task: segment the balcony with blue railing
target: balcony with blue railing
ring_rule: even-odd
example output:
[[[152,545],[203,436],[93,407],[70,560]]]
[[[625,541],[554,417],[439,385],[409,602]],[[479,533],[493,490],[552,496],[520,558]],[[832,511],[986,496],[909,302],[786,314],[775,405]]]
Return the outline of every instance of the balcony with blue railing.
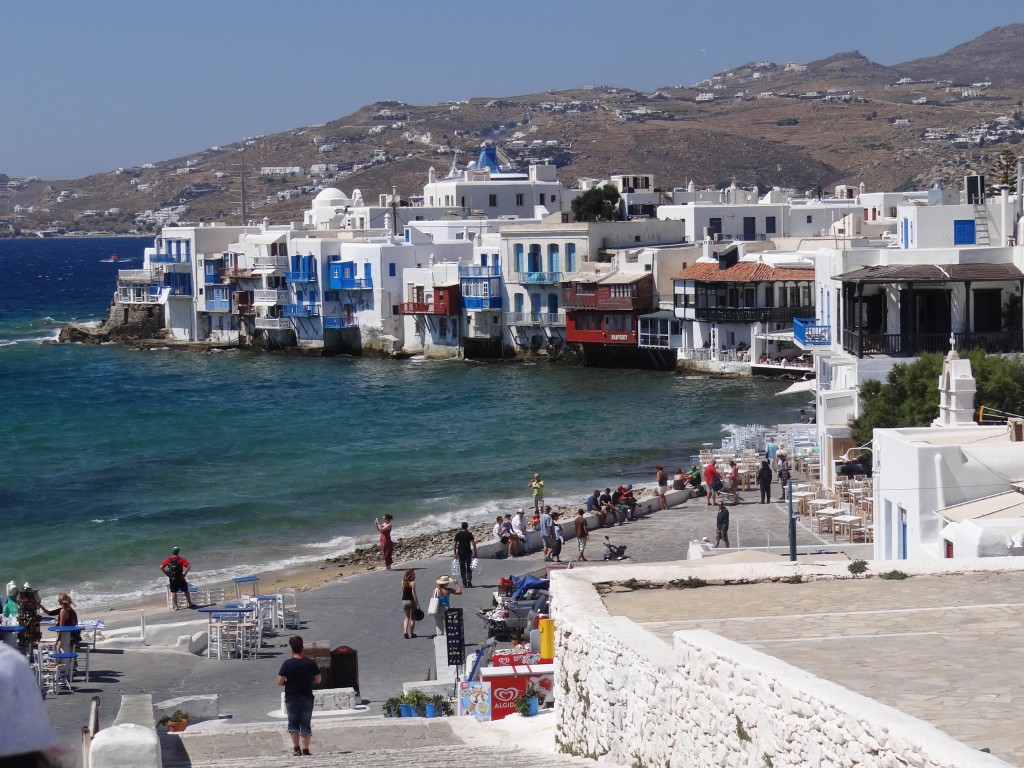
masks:
[[[820,323],[817,318],[793,318],[794,340],[803,347],[816,346],[827,346],[831,344],[831,330],[830,325]]]
[[[205,312],[231,312],[231,302],[230,298],[215,298],[205,300]]]
[[[458,269],[459,278],[481,278],[500,277],[501,274],[499,265],[486,266],[466,265],[460,265]]]
[[[323,318],[323,327],[326,329],[335,329],[358,328],[359,324],[358,319],[353,316],[351,317],[327,317]]]
[[[374,288],[371,276],[358,277],[358,273],[353,262],[335,262],[330,264],[329,273],[329,289],[336,290],[365,290]]]
[[[520,284],[555,284],[561,282],[562,276],[562,272],[517,272],[515,275],[516,282]]]
[[[300,303],[302,304],[296,304],[287,304],[283,306],[282,313],[284,317],[293,318],[305,318],[319,315],[319,304]]]
[[[502,298],[500,295],[484,296],[466,296],[464,293],[461,297],[461,307],[466,310],[474,311],[479,310],[498,310],[502,309]]]
[[[285,281],[288,283],[305,283],[316,282],[317,279],[315,271],[289,271],[285,273]]]
[[[185,263],[190,263],[190,254],[182,254],[178,255],[170,253],[157,253],[149,255],[149,264],[162,264]]]

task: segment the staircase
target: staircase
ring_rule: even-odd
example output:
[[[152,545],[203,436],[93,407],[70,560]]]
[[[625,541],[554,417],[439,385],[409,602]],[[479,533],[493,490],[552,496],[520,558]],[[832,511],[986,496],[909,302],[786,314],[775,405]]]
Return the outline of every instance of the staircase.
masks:
[[[480,724],[463,719],[405,719],[365,718],[330,723],[314,720],[310,756],[302,758],[301,765],[310,768],[344,765],[349,768],[451,768],[453,763],[465,763],[481,768],[506,768],[517,763],[542,768],[557,768],[567,766],[595,766],[595,761],[543,750],[543,741],[551,742],[554,714],[535,718],[529,724],[537,723],[536,734],[520,730],[511,736],[507,730],[498,730],[495,724]],[[263,768],[294,767],[296,761],[283,719],[280,723],[252,725],[202,724],[181,734],[161,734],[162,768]]]
[[[974,204],[975,235],[975,245],[991,245],[988,223],[987,207],[983,204]]]

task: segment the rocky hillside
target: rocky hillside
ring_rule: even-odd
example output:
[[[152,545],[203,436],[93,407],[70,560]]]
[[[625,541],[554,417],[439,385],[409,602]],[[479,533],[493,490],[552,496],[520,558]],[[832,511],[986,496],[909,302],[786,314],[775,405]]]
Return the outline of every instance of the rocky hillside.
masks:
[[[240,219],[241,169],[246,168],[249,215],[281,222],[298,219],[318,187],[328,184],[350,191],[360,189],[369,203],[396,186],[404,199],[420,193],[430,166],[442,174],[475,158],[483,141],[497,144],[502,161],[521,168],[538,161],[554,162],[564,183],[621,172],[652,172],[661,190],[695,182],[699,187],[736,183],[809,189],[862,182],[870,189],[904,189],[931,185],[936,179],[955,184],[969,169],[986,170],[995,154],[1024,140],[1024,24],[993,30],[942,55],[885,67],[852,50],[809,63],[748,62],[694,85],[668,85],[649,93],[608,86],[420,106],[381,101],[332,122],[234,142],[144,167],[118,169],[77,180],[12,182],[6,191],[0,185],[0,232],[21,229],[152,231],[168,220]]]

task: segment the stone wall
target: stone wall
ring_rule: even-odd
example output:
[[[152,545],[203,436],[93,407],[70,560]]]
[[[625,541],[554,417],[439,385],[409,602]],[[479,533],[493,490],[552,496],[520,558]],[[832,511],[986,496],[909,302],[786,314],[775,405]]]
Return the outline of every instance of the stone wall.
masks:
[[[555,683],[560,710],[555,742],[562,751],[628,765],[648,767],[735,766],[778,768],[785,766],[914,766],[920,768],[993,768],[1009,764],[962,744],[929,724],[755,650],[703,630],[676,632],[672,648],[625,617],[610,617],[593,583],[609,579],[596,568],[554,573],[552,587],[556,632]],[[654,567],[616,568],[616,580],[653,577]],[[658,567],[658,580],[693,575],[692,569]],[[712,580],[711,567],[700,575]],[[771,578],[764,565],[761,576]]]

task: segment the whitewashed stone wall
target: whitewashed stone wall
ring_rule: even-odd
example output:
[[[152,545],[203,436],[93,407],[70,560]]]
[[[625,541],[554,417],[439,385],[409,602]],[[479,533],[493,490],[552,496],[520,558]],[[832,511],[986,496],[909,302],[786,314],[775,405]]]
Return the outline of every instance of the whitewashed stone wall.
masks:
[[[960,743],[929,724],[755,650],[703,630],[676,632],[672,648],[625,617],[610,617],[592,582],[609,580],[603,568],[556,572],[552,583],[556,633],[555,684],[560,715],[556,734],[556,746],[564,752],[645,768],[691,768],[695,766],[742,766],[752,768],[876,766],[880,768],[994,768],[1010,764]],[[772,566],[723,566],[701,569],[701,578],[730,581],[779,577]],[[615,579],[668,580],[694,574],[693,568],[635,566],[616,569]],[[930,564],[920,570],[934,572],[937,566]]]

